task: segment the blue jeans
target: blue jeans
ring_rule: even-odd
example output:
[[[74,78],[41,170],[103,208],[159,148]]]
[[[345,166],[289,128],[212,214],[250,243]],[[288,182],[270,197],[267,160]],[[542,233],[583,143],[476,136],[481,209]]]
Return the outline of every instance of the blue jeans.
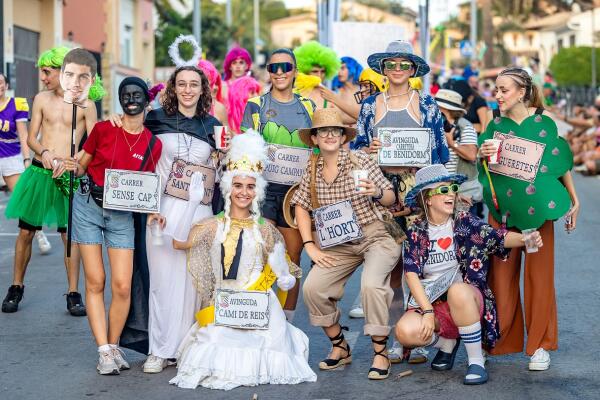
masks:
[[[134,249],[134,227],[133,216],[131,212],[105,209],[99,207],[91,197],[89,193],[83,193],[81,188],[74,193],[73,208],[73,241],[80,244],[91,245],[101,245],[104,243],[108,248],[127,249]]]

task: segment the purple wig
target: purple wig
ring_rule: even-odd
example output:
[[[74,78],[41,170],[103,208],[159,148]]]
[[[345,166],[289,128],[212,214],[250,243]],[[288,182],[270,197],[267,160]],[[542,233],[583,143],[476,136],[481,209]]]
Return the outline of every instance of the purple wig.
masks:
[[[248,66],[248,69],[250,69],[252,65],[252,59],[250,53],[245,49],[241,47],[236,46],[231,49],[227,54],[224,61],[224,73],[225,81],[228,81],[231,77],[231,73],[230,69],[231,65],[235,60],[240,58],[244,60]]]

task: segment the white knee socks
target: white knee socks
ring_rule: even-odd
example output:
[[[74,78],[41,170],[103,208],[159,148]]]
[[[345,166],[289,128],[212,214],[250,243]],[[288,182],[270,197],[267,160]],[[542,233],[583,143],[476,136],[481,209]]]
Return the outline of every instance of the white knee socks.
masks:
[[[461,338],[464,342],[468,357],[468,365],[477,364],[484,367],[484,359],[482,350],[481,337],[481,324],[479,321],[471,325],[463,327],[458,327]]]

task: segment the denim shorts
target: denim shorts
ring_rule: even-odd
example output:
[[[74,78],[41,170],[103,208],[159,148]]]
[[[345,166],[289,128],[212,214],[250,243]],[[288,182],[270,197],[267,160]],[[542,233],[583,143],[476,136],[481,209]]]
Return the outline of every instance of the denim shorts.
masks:
[[[108,248],[127,249],[134,249],[134,235],[135,237],[133,216],[131,212],[105,209],[98,206],[89,193],[82,192],[82,188],[88,185],[82,185],[78,191],[74,194],[73,207],[73,241],[80,244],[93,245],[101,245],[104,243]]]

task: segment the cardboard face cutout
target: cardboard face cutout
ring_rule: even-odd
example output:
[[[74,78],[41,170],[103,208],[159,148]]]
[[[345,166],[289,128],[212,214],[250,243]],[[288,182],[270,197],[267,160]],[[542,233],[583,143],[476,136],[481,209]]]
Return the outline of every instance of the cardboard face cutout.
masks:
[[[68,63],[70,64],[63,65],[60,76],[60,83],[64,93],[64,101],[70,104],[74,104],[80,107],[85,108],[90,88],[94,81],[94,77],[92,76],[90,67],[86,65],[82,65],[74,63]]]
[[[498,117],[490,121],[486,130],[478,139],[480,147],[485,140],[494,138],[503,140],[498,165],[489,165],[490,175],[495,192],[499,210],[495,208],[489,180],[483,166],[479,164],[479,180],[483,187],[484,200],[488,206],[493,217],[498,221],[502,221],[502,216],[507,216],[507,226],[521,229],[538,228],[547,220],[555,220],[565,215],[571,205],[569,193],[558,179],[573,167],[573,155],[567,142],[558,135],[556,123],[549,116],[535,114],[528,117],[520,125],[511,119],[504,117]]]

